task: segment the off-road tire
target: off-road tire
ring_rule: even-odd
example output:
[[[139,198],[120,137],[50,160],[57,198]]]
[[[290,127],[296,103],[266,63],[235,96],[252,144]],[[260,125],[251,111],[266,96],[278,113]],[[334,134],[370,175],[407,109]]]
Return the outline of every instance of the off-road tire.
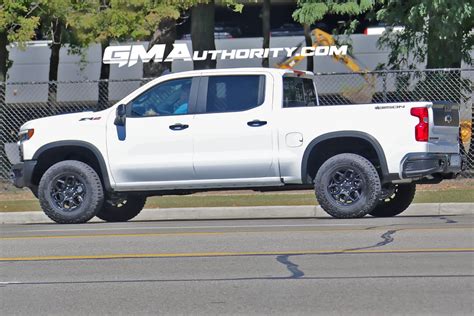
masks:
[[[325,161],[318,171],[314,181],[316,197],[321,207],[330,215],[336,218],[360,218],[370,213],[378,203],[381,190],[381,185],[380,178],[373,164],[364,157],[354,154],[347,153],[334,156]],[[334,181],[334,175],[340,170],[345,168],[351,170],[358,175],[358,182],[357,186],[360,190],[357,200],[351,204],[343,204],[335,199],[331,193],[329,187]]]
[[[394,193],[389,197],[383,200],[379,200],[378,204],[369,214],[375,217],[392,217],[397,215],[401,213],[407,209],[412,202],[415,196],[416,190],[416,184],[412,183],[406,183],[402,184],[397,184]]]
[[[117,205],[114,205],[109,202],[105,202],[101,210],[97,214],[96,216],[101,219],[108,222],[124,222],[129,220],[133,218],[139,214],[144,207],[146,202],[146,197],[137,195],[130,195],[121,203]]]
[[[103,187],[100,178],[94,169],[88,165],[82,162],[73,160],[66,160],[55,164],[48,169],[43,175],[38,186],[38,197],[42,208],[44,212],[49,218],[58,223],[65,224],[70,224],[85,223],[95,216],[102,207],[104,199]],[[55,202],[52,192],[56,179],[66,174],[75,176],[83,183],[84,191],[84,195],[81,204],[75,210],[66,211],[58,206]]]

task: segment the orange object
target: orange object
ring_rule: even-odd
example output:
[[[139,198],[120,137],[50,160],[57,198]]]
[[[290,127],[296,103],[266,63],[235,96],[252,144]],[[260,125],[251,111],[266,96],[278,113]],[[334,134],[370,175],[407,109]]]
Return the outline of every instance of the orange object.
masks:
[[[471,140],[472,134],[472,122],[468,120],[463,120],[460,125],[461,133],[461,139],[463,143],[467,143]]]

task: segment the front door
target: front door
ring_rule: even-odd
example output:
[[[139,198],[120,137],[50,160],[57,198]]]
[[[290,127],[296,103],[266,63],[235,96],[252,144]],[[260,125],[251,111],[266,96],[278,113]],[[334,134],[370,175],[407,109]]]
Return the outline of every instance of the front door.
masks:
[[[176,183],[193,179],[193,142],[192,138],[193,128],[193,116],[190,112],[193,106],[190,98],[191,90],[197,88],[198,79],[184,78],[162,82],[150,88],[130,102],[127,106],[127,115],[126,122],[124,127],[113,125],[113,116],[109,121],[107,134],[107,145],[111,172],[116,184],[117,190],[147,190],[167,188],[173,188]]]

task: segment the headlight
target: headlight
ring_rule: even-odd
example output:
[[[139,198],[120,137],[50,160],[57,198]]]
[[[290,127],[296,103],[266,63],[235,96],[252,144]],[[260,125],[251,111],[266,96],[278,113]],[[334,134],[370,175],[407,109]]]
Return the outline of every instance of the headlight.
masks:
[[[34,129],[28,129],[26,130],[20,131],[18,138],[19,142],[22,142],[28,140],[32,138],[34,134]]]

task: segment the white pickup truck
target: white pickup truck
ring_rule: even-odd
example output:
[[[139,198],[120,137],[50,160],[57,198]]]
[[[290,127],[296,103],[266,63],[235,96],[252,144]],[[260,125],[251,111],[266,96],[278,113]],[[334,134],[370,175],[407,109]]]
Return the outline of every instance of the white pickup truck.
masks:
[[[241,68],[184,72],[162,76],[141,87],[110,108],[97,112],[86,112],[48,117],[27,122],[20,128],[18,144],[21,162],[12,167],[13,183],[18,187],[29,187],[38,198],[45,213],[57,223],[83,223],[96,216],[106,221],[126,221],[137,215],[144,207],[147,196],[158,195],[187,194],[200,191],[249,188],[257,191],[314,187],[318,202],[327,213],[338,218],[354,218],[369,215],[384,217],[397,215],[406,209],[413,200],[417,183],[435,183],[455,176],[461,171],[462,161],[458,148],[459,106],[454,104],[434,104],[430,102],[420,102],[331,106],[320,106],[313,74],[308,72],[258,68]]]

